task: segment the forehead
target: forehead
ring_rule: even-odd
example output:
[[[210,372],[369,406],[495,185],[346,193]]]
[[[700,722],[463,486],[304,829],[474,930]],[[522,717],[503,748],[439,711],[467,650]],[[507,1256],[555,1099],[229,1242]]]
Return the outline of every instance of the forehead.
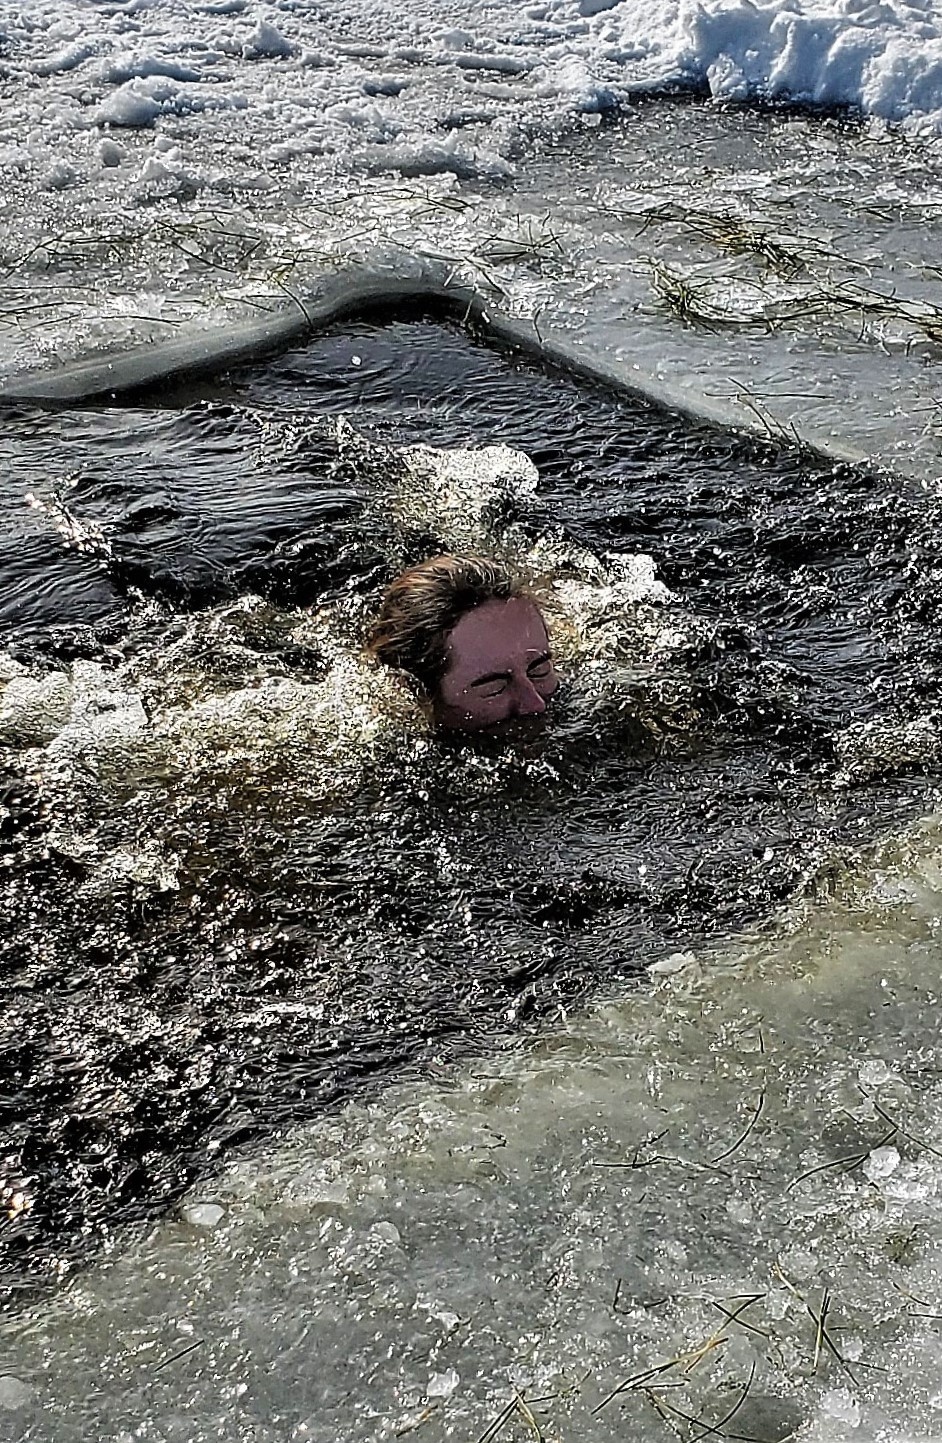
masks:
[[[521,661],[526,662],[547,650],[547,629],[538,607],[527,598],[516,597],[505,600],[494,600],[486,602],[463,615],[449,634],[447,646],[447,669],[452,672],[465,669],[479,672],[498,671]]]

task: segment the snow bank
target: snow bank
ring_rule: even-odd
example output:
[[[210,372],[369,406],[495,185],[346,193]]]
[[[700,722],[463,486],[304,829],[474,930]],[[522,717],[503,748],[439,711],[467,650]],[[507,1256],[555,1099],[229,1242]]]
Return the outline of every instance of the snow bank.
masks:
[[[712,95],[744,100],[755,96],[830,106],[850,106],[885,121],[913,121],[936,132],[942,130],[942,13],[928,4],[888,3],[868,4],[860,0],[758,0],[715,0],[711,3],[681,6],[680,46],[675,53],[679,76],[687,63],[691,76],[706,83]]]

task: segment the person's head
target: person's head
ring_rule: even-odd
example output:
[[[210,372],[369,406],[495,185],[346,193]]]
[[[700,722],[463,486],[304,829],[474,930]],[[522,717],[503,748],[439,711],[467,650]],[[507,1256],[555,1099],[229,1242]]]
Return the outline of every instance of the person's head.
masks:
[[[558,684],[545,623],[535,600],[501,563],[484,557],[443,555],[401,573],[387,589],[367,647],[379,661],[412,674],[431,701],[436,722],[444,728],[475,731],[543,713]]]

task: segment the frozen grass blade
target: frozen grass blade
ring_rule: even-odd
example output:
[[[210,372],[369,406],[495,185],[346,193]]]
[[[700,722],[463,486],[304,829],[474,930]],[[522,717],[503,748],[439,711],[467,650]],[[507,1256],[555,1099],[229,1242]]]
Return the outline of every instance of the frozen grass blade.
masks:
[[[626,1392],[644,1390],[651,1381],[675,1369],[681,1370],[684,1375],[689,1375],[708,1355],[728,1343],[728,1335],[723,1326],[701,1344],[682,1353],[669,1360],[631,1375],[618,1384],[591,1410],[592,1416],[596,1415],[619,1395]],[[737,1321],[740,1314],[764,1295],[758,1294],[749,1296],[730,1316],[730,1321]]]
[[[758,1122],[764,1108],[766,1097],[764,1088],[759,1096],[748,1124],[740,1135],[732,1145],[711,1160],[713,1166],[731,1156],[746,1142]]]
[[[830,1295],[829,1288],[824,1288],[817,1317],[809,1305],[808,1310],[815,1321],[816,1327],[813,1361],[813,1368],[816,1373],[820,1362],[823,1341],[826,1335],[825,1330],[825,1321],[830,1303]]]
[[[518,1412],[531,1430],[537,1443],[544,1443],[544,1435],[540,1426],[531,1409],[521,1394],[517,1394],[515,1399]]]
[[[707,1436],[726,1438],[736,1437],[742,1439],[745,1435],[732,1435],[724,1431],[726,1425],[740,1410],[747,1398],[755,1377],[757,1364],[753,1363],[748,1380],[742,1385],[739,1395],[728,1411],[718,1423],[712,1424],[701,1416],[689,1413],[659,1396],[651,1389],[644,1389],[645,1393],[664,1419],[669,1422],[666,1415],[670,1414],[699,1429],[699,1432],[691,1435],[688,1443],[698,1443]],[[749,1440],[743,1443],[761,1443],[761,1440]]]
[[[591,1411],[592,1416],[596,1416],[612,1401],[622,1393],[642,1388],[651,1380],[668,1372],[678,1366],[678,1359],[673,1359],[669,1361],[644,1370],[625,1379],[607,1394]]]
[[[748,1306],[765,1298],[766,1294],[749,1295],[748,1301],[744,1306],[732,1312],[715,1300],[710,1300],[712,1306],[722,1313],[729,1322],[736,1322],[744,1329],[768,1340],[770,1335],[747,1320],[743,1319],[742,1315]]]
[[[821,1303],[817,1312],[803,1295],[785,1275],[780,1263],[776,1263],[774,1271],[782,1282],[805,1309],[815,1325],[815,1338],[813,1362],[813,1370],[817,1371],[823,1349],[827,1349],[851,1381],[857,1386],[858,1381],[852,1369],[835,1344],[825,1324],[831,1303],[831,1291],[826,1285],[823,1290]]]
[[[510,1402],[506,1404],[497,1416],[477,1438],[474,1443],[491,1443],[497,1437],[507,1420],[517,1408],[517,1401],[518,1395],[515,1393]]]
[[[202,1346],[204,1340],[200,1339],[192,1342],[154,1366],[152,1370],[155,1373],[160,1371],[183,1358]]]
[[[879,1116],[883,1119],[892,1130],[890,1137],[898,1133],[902,1137],[937,1158],[942,1158],[942,1152],[924,1140],[907,1129],[896,1119],[887,1110],[872,1094],[861,1088],[861,1093],[870,1103]]]
[[[844,1173],[851,1173],[861,1166],[876,1148],[881,1147],[890,1141],[896,1132],[890,1131],[882,1136],[872,1147],[861,1153],[850,1155],[846,1155],[818,1165],[806,1170],[797,1176],[786,1186],[786,1194],[803,1181],[822,1172],[838,1169],[843,1169]]]

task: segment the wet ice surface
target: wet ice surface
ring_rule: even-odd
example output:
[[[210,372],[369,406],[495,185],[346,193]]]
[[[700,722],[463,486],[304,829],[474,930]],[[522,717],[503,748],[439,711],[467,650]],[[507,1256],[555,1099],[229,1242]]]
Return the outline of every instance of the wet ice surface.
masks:
[[[775,435],[795,433],[840,454],[845,447],[932,480],[938,478],[940,435],[936,401],[940,311],[936,229],[942,200],[938,155],[842,120],[654,103],[600,134],[589,173],[579,161],[585,146],[570,139],[528,157],[515,186],[515,204],[535,224],[563,166],[568,183],[553,209],[552,229],[567,237],[570,220],[579,231],[569,263],[578,279],[547,299],[538,326],[561,330],[581,355],[601,353],[621,377],[663,386],[696,409],[754,425]]]
[[[161,170],[138,191],[120,179],[38,199],[14,183],[8,206],[2,368],[6,395],[54,382],[61,367],[96,356],[114,369],[97,373],[97,388],[123,383],[131,363],[153,370],[222,348],[292,317],[299,326],[363,294],[405,287],[451,289],[460,312],[473,303],[536,350],[544,346],[646,392],[739,426],[802,438],[839,455],[868,456],[933,483],[939,472],[938,357],[939,150],[847,119],[661,99],[636,101],[612,121],[593,115],[561,128],[536,125],[514,151],[513,174],[415,174],[384,150],[381,175],[350,177],[336,159],[287,154],[279,164],[276,184],[259,189],[254,164],[237,191],[208,182],[197,190]],[[173,137],[133,137],[132,146],[170,148],[183,170],[214,157],[230,181],[244,160],[228,125],[220,132],[203,116],[198,126],[178,119]]]
[[[830,864],[927,805],[938,778],[937,498],[889,479],[754,446],[514,362],[424,319],[342,330],[265,367],[231,374],[179,411],[170,392],[105,412],[19,414],[13,492],[31,490],[45,584],[7,596],[1,703],[6,1016],[5,1283],[17,1293],[60,1279],[125,1223],[160,1213],[238,1144],[404,1075],[453,1070],[461,1058],[560,1016],[654,962],[766,916]],[[540,588],[568,684],[548,727],[503,747],[446,747],[432,738],[407,693],[357,659],[363,624],[383,579],[410,558],[459,542],[508,552]],[[354,403],[360,431],[327,421]],[[49,480],[68,436],[68,473]]]
[[[191,1193],[177,1215],[139,1238],[5,1338],[4,1438],[211,1440],[536,1437],[596,1440],[697,1435],[709,1425],[723,1437],[824,1442],[937,1438],[940,1161],[939,1096],[934,1066],[938,1027],[940,836],[937,818],[888,844],[766,929],[710,950],[687,949],[664,960],[646,989],[600,1001],[508,1056],[475,1061],[448,1083],[407,1083],[295,1132],[257,1157],[248,1153]]]

